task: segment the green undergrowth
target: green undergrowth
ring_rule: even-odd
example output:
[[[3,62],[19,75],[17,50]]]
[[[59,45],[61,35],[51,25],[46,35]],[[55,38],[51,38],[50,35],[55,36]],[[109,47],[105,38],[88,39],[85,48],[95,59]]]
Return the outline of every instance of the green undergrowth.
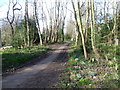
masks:
[[[116,68],[116,63],[119,67],[120,65],[118,62],[117,62],[113,60],[109,61],[103,60],[99,61],[99,62],[93,58],[86,60],[84,58],[81,48],[73,46],[70,48],[72,49],[69,53],[69,57],[70,57],[67,64],[66,63],[66,68],[62,71],[64,72],[60,79],[61,79],[61,82],[57,84],[57,87],[66,88],[116,88],[120,87],[119,70],[118,70],[120,67]]]
[[[25,62],[31,60],[31,59],[36,57],[40,55],[44,52],[48,50],[50,48],[47,46],[31,46],[33,47],[21,48],[22,49],[11,48],[3,50],[2,51],[1,55],[2,53],[2,69],[5,70],[11,68],[13,68],[20,65]]]

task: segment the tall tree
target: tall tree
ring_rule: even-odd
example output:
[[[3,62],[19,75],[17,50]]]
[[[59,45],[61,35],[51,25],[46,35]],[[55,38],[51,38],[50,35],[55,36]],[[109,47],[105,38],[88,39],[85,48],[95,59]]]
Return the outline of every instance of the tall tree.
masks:
[[[95,44],[95,28],[96,30],[95,25],[95,19],[94,6],[94,0],[90,0],[90,15],[91,29],[91,43],[93,51],[96,56],[96,58],[100,59],[98,58],[100,57],[96,49]]]
[[[12,14],[12,18],[8,16],[11,16],[10,13],[10,9],[11,1],[9,0],[9,2],[7,14],[7,18],[8,22],[10,25],[12,33],[12,37],[14,37],[14,31],[13,24],[15,17],[15,12],[16,10],[20,11],[22,8],[22,6],[16,1],[14,4],[14,0],[12,0]],[[16,5],[19,4],[20,6],[20,8],[17,8]]]
[[[69,2],[66,2],[65,5],[62,5],[62,9],[61,13],[62,17],[61,15],[62,21],[59,22],[62,22],[61,25],[62,23],[61,28],[61,37],[62,41],[61,39],[62,43],[64,40],[64,30],[65,22],[67,11],[67,3]],[[62,16],[62,14],[63,14],[63,15]]]
[[[87,0],[86,3],[87,3],[86,8],[86,16],[85,20],[86,18],[86,22],[85,35],[85,42],[87,42],[88,34],[89,22],[89,14],[90,14],[89,10],[90,12],[89,8],[89,4],[90,4],[89,0]]]
[[[81,14],[81,10],[79,2],[77,2],[78,6],[78,13],[79,21],[80,31],[82,43],[84,52],[85,59],[87,59],[87,53],[85,44],[85,40],[83,32],[83,27]]]
[[[25,25],[27,38],[27,46],[30,46],[30,30],[29,21],[28,8],[28,0],[26,0],[25,3]]]
[[[37,9],[37,2],[38,1],[34,0],[34,8],[35,16],[34,14],[36,23],[38,30],[39,37],[40,43],[40,45],[43,45],[42,37],[41,32],[40,26],[38,18]]]
[[[87,51],[86,50],[84,37],[83,33],[83,29],[81,15],[80,6],[78,1],[77,0],[78,12],[78,18],[79,16],[78,20],[79,18],[79,22],[78,24],[76,9],[75,11],[75,6],[73,0],[71,0],[74,13],[74,16],[76,24],[76,28],[78,32],[78,35],[81,37],[83,49],[84,51],[84,56],[86,60],[87,58]]]

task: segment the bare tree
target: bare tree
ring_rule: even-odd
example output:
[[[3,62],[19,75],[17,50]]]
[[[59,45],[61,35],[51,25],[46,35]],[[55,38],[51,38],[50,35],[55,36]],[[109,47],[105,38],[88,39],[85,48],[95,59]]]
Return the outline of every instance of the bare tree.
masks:
[[[89,22],[89,18],[90,14],[89,16],[90,11],[89,13],[90,9],[89,11],[90,7],[89,9],[89,2],[90,4],[89,0],[87,0],[86,12],[86,16],[85,20],[86,18],[86,22],[85,35],[85,42],[87,42],[88,34]]]
[[[38,1],[34,0],[34,8],[35,16],[35,20],[37,25],[39,37],[40,41],[40,45],[44,44],[43,43],[41,33],[39,22],[38,18],[37,9],[37,2]]]
[[[11,4],[10,0],[9,1],[9,2],[7,14],[7,18],[8,22],[10,25],[12,33],[12,37],[14,37],[14,31],[13,24],[15,17],[15,12],[16,10],[20,11],[22,8],[22,6],[16,1],[14,4],[14,0],[12,0],[12,5],[13,3],[12,8],[12,17],[10,14],[10,4]],[[16,5],[19,4],[20,6],[20,8],[17,8]],[[10,16],[11,16],[11,17],[10,18]]]
[[[81,14],[79,2],[77,2],[78,8],[78,15],[80,24],[78,23],[77,18],[77,14],[75,8],[75,6],[73,0],[71,0],[73,9],[74,11],[74,16],[76,23],[76,28],[78,32],[78,35],[81,37],[82,43],[83,48],[84,52],[85,59],[87,59],[87,54],[86,50],[84,37],[83,32],[83,28],[82,23]]]
[[[28,8],[28,0],[26,0],[25,3],[25,25],[27,38],[27,46],[30,46],[30,30],[29,21]]]
[[[65,25],[66,14],[67,14],[67,4],[68,2],[66,2],[64,6],[62,5],[62,13],[61,14],[62,15],[61,17],[62,17],[62,25],[61,25],[61,38],[62,40],[61,41],[63,42],[64,41],[64,25]],[[60,22],[61,22],[61,19]],[[63,14],[63,15],[62,14]]]
[[[94,6],[94,0],[90,0],[90,15],[91,29],[91,43],[93,51],[96,56],[97,59],[101,58],[100,57],[95,46],[95,28],[96,30],[95,25],[95,19]]]
[[[85,40],[83,32],[83,27],[81,15],[81,11],[80,8],[81,10],[79,2],[77,2],[78,6],[78,14],[80,25],[79,23],[80,29],[80,31],[82,42],[84,53],[85,59],[87,59],[87,53],[85,44]]]

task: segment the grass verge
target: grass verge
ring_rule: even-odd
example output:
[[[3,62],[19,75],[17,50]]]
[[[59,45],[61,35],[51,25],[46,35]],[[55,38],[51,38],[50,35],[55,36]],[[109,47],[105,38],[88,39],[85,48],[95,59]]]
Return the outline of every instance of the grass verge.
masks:
[[[2,53],[1,52],[0,54],[2,54],[2,66],[3,71],[10,68],[13,68],[22,64],[27,61],[36,57],[40,55],[44,52],[48,50],[50,48],[47,46],[31,46],[33,47],[29,47],[20,49],[11,48],[3,50],[2,49]]]

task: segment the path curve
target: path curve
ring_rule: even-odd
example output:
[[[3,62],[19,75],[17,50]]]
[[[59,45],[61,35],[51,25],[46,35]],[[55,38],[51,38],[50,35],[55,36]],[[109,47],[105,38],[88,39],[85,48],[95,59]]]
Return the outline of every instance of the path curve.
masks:
[[[32,78],[35,78],[37,74],[43,71],[55,60],[64,49],[68,47],[69,43],[66,43],[64,44],[60,47],[56,49],[58,50],[53,51],[53,53],[46,58],[45,58],[36,64],[30,67],[28,67],[24,69],[23,70],[18,72],[13,75],[10,75],[4,78],[3,77],[2,83],[2,87],[5,88],[18,88],[22,87],[20,88],[24,87],[24,84],[23,83],[27,82],[32,80]],[[27,88],[29,88],[28,86]]]

